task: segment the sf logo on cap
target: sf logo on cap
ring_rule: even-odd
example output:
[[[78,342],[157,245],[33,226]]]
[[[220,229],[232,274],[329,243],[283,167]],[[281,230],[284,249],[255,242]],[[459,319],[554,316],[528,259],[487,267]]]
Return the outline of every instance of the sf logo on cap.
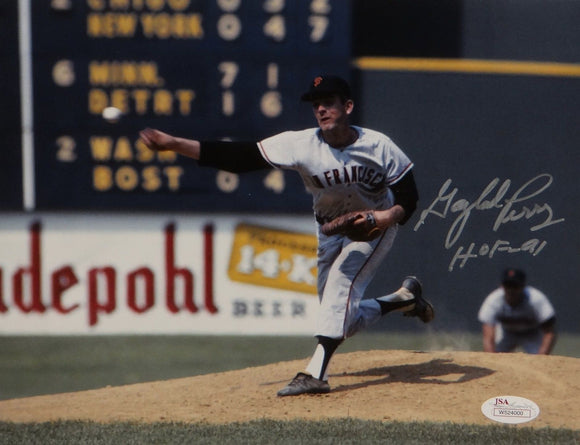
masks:
[[[314,87],[318,87],[322,81],[322,77],[317,77],[315,78],[313,83]]]

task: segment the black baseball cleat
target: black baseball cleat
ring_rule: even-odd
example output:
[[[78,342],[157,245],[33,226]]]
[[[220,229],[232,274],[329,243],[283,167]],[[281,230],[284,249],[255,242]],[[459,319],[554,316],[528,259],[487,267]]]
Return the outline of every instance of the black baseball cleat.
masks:
[[[303,394],[318,394],[330,392],[330,387],[327,381],[320,380],[308,374],[299,372],[289,384],[277,393],[278,396],[291,396]]]
[[[415,299],[415,307],[411,310],[404,312],[404,315],[411,317],[416,316],[424,323],[428,323],[433,320],[435,315],[433,305],[427,300],[422,297],[422,286],[419,280],[413,276],[407,276],[401,285],[412,293]]]

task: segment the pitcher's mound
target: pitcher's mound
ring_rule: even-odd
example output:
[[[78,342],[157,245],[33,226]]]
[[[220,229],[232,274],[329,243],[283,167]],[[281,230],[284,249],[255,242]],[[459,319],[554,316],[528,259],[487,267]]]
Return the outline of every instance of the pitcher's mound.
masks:
[[[536,403],[540,409],[539,417],[523,426],[580,429],[580,359],[560,356],[542,356],[523,354],[490,354],[478,352],[421,352],[389,350],[337,354],[333,359],[329,382],[333,390],[328,394],[277,398],[276,393],[307,365],[307,359],[194,377],[63,394],[0,401],[0,421],[41,422],[59,420],[88,420],[96,422],[195,422],[218,423],[243,422],[262,418],[288,420],[294,419],[353,418],[384,421],[433,421],[480,424],[493,424],[481,413],[481,405],[492,397],[509,395],[526,398]]]

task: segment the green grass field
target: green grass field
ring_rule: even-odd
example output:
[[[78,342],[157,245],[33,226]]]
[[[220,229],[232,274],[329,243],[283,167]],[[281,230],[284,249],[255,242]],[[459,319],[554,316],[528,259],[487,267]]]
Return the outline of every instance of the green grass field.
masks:
[[[515,428],[503,425],[483,426],[469,426],[421,422],[413,423],[365,421],[348,418],[319,422],[297,421],[288,422],[265,420],[219,426],[192,424],[140,424],[124,423],[105,425],[83,422],[57,422],[48,424],[22,424],[16,425],[0,423],[0,439],[2,444],[58,445],[67,444],[90,445],[113,444],[117,445],[180,444],[257,444],[326,444],[330,445],[365,444],[399,444],[489,445],[514,444],[529,445],[574,444],[580,443],[580,432],[568,430]]]
[[[63,337],[0,337],[0,399],[6,399],[74,391],[199,375],[309,357],[314,348],[315,340],[309,337],[192,336],[67,336]],[[129,423],[103,425],[87,422],[58,422],[43,424],[22,424],[0,423],[0,444],[140,444],[271,443],[346,444],[363,443],[422,444],[429,443],[452,444],[504,444],[580,444],[580,431],[526,428],[503,425],[481,426],[464,426],[451,424],[378,422],[343,419],[315,423],[303,421],[284,422],[257,420],[253,422],[220,426],[175,424],[142,425]],[[451,333],[425,334],[401,333],[365,333],[348,340],[338,352],[381,349],[424,350],[481,350],[479,335]],[[554,354],[580,358],[580,337],[561,334]]]

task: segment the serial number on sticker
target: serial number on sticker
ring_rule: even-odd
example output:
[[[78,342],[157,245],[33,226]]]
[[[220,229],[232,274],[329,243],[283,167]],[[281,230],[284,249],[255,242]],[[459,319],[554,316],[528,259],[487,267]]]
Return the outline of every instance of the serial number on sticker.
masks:
[[[519,410],[499,409],[495,409],[494,411],[494,415],[499,416],[507,416],[526,417],[531,417],[531,412],[528,410]]]

